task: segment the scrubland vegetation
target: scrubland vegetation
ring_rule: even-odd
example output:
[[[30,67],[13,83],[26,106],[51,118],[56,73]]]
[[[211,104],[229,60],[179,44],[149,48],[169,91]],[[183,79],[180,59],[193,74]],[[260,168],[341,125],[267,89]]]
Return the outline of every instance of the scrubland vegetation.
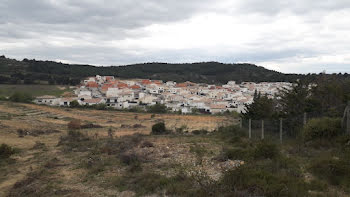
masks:
[[[270,196],[274,197],[287,196],[341,196],[350,196],[350,136],[344,132],[344,125],[341,118],[349,96],[348,84],[320,84],[315,90],[299,82],[292,90],[284,92],[279,101],[271,100],[264,96],[256,95],[255,104],[248,106],[248,112],[242,117],[257,119],[275,119],[292,117],[305,111],[319,113],[323,116],[309,119],[305,124],[286,123],[285,127],[290,131],[280,144],[279,140],[263,139],[249,139],[247,130],[239,127],[238,120],[229,114],[220,116],[182,115],[159,113],[140,113],[108,111],[80,108],[57,108],[10,102],[0,102],[0,178],[0,196],[164,196]]]
[[[0,182],[6,182],[6,177],[15,172],[20,171],[22,163],[28,162],[18,158],[32,153],[32,165],[37,164],[11,186],[5,194],[9,196],[143,196],[151,195],[156,196],[308,196],[348,196],[350,192],[350,167],[349,163],[350,143],[350,137],[333,130],[339,128],[339,120],[327,119],[322,121],[329,121],[333,124],[316,124],[317,120],[310,121],[303,129],[301,133],[303,137],[301,141],[291,140],[283,144],[265,140],[253,140],[247,138],[247,131],[236,126],[221,126],[212,131],[200,130],[193,132],[185,132],[186,128],[182,126],[182,133],[179,129],[169,128],[164,122],[154,123],[151,134],[136,134],[119,137],[107,135],[103,137],[97,137],[90,132],[91,128],[81,129],[82,122],[78,120],[71,120],[66,126],[67,130],[56,136],[56,143],[50,145],[37,141],[32,147],[16,150],[12,147],[4,144],[0,146],[1,169],[7,169],[1,172]],[[104,127],[101,132],[114,132]],[[314,134],[314,126],[319,127]],[[24,140],[27,136],[18,138]],[[322,134],[317,133],[322,129]],[[42,135],[54,135],[46,133]]]

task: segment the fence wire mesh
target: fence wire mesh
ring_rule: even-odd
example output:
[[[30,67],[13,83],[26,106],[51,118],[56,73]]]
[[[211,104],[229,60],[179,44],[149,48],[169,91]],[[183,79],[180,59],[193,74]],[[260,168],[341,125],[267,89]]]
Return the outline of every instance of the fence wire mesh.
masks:
[[[247,132],[247,137],[250,137],[252,139],[264,139],[283,142],[285,140],[298,138],[303,127],[306,123],[312,119],[317,118],[327,117],[327,115],[320,113],[305,113],[297,116],[280,119],[268,119],[260,120],[246,119],[242,119],[241,125]],[[345,128],[344,130],[350,130]]]

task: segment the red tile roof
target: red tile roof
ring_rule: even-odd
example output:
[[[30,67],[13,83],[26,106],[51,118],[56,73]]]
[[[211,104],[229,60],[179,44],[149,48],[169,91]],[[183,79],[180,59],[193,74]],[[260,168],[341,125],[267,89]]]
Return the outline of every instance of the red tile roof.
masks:
[[[150,80],[142,80],[141,84],[142,83],[144,85],[148,85],[152,83]]]
[[[127,84],[123,83],[122,83],[121,82],[117,84],[117,87],[121,89],[123,88],[127,88],[129,86]]]
[[[134,85],[129,88],[136,89],[140,89],[141,87],[137,85]]]
[[[186,83],[180,83],[176,84],[176,87],[187,87],[189,85]]]
[[[94,88],[98,88],[99,87],[97,83],[95,82],[88,82],[86,86],[87,87]]]

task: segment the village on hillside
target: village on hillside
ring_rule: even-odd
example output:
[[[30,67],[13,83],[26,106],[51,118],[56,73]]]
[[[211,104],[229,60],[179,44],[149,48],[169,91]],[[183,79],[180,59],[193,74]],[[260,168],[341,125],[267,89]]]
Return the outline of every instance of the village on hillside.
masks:
[[[93,77],[89,77],[83,81],[74,91],[75,97],[62,97],[58,98],[53,96],[44,96],[38,97],[33,101],[38,104],[44,104],[54,106],[70,106],[70,103],[76,100],[81,105],[93,106],[92,105],[104,104],[108,107],[118,109],[129,109],[137,107],[143,108],[157,104],[163,104],[174,112],[185,113],[191,113],[194,109],[198,112],[212,114],[222,113],[227,111],[231,112],[234,111],[240,113],[245,112],[245,104],[250,104],[253,102],[254,94],[259,93],[262,95],[266,95],[270,98],[275,98],[279,90],[283,88],[290,88],[293,84],[286,82],[264,82],[260,83],[248,82],[243,82],[237,85],[235,81],[230,81],[226,84],[221,86],[216,85],[200,84],[190,82],[178,83],[171,81],[164,82],[160,80],[139,79],[131,80],[123,80],[117,79],[112,76],[97,76]]]

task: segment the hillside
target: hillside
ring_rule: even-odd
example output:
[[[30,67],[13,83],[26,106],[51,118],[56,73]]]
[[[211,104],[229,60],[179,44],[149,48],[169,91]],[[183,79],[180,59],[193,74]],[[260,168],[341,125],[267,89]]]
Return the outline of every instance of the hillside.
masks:
[[[219,116],[188,115],[133,113],[80,109],[57,108],[28,104],[0,102],[0,196],[16,197],[31,196],[104,197],[109,196],[191,196],[195,197],[226,196],[284,196],[289,197],[302,196],[319,197],[334,196],[345,197],[350,195],[349,137],[339,133],[336,137],[304,142],[302,139],[284,135],[282,144],[274,136],[274,131],[266,129],[266,140],[260,140],[259,136],[254,135],[249,139],[247,130],[236,126],[225,126],[229,124],[237,124],[238,120],[231,117]],[[163,131],[162,135],[152,133],[152,127],[160,122],[164,123],[168,131]],[[258,133],[260,129],[254,129],[252,133]]]
[[[147,63],[122,66],[99,67],[88,65],[66,64],[50,61],[41,61],[25,59],[22,61],[11,59],[1,56],[0,59],[0,83],[4,84],[50,84],[73,85],[79,83],[81,79],[88,76],[101,75],[112,75],[121,78],[143,78],[158,79],[166,81],[170,80],[179,82],[188,81],[199,83],[221,84],[231,80],[240,81],[251,81],[255,82],[268,81],[294,81],[303,75],[290,75],[266,69],[262,67],[251,64],[226,64],[215,62],[208,62],[179,64],[157,63]]]

